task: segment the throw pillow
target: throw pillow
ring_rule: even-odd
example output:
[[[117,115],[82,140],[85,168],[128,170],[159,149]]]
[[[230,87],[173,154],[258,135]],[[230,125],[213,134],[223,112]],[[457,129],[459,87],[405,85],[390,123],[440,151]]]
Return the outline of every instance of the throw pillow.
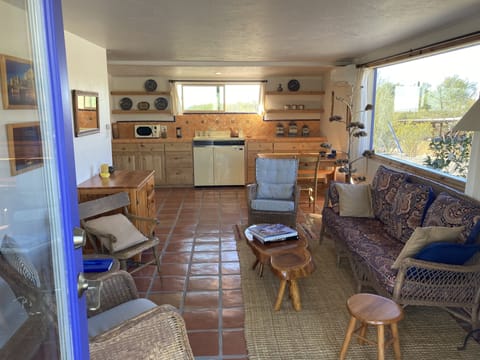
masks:
[[[392,205],[392,213],[394,216],[393,222],[386,227],[387,233],[400,241],[404,243],[408,240],[415,229],[416,228],[421,226],[428,206],[433,200],[434,194],[431,187],[421,184],[405,182],[401,185],[396,194],[395,199]]]
[[[369,184],[350,184],[336,183],[336,187],[339,194],[339,212],[340,216],[361,217],[365,217],[370,218],[374,217],[372,206],[371,193],[371,189]]]
[[[388,226],[391,224],[395,216],[392,212],[393,203],[398,190],[402,184],[406,181],[407,175],[408,174],[386,168],[382,164],[377,170],[372,182],[372,201],[375,217],[379,219],[384,224]]]
[[[441,192],[433,202],[427,211],[424,222],[422,226],[450,226],[448,227],[464,226],[464,230],[461,234],[460,238],[462,242],[466,243],[471,233],[476,231],[476,225],[480,218],[480,207],[467,199],[459,196],[453,196],[445,192]],[[475,234],[471,235],[476,238]]]
[[[414,256],[416,254],[428,244],[436,242],[455,242],[459,237],[464,228],[463,226],[459,227],[417,227],[414,231],[409,239],[404,246],[391,268],[394,269],[398,269],[403,259]]]
[[[288,200],[292,199],[293,193],[293,188],[294,188],[293,184],[281,184],[263,183],[259,183],[257,193],[257,198],[262,199],[271,199]]]
[[[105,236],[98,236],[103,245],[112,253],[114,253],[145,241],[149,239],[140,232],[137,229],[123,214],[114,214],[116,215],[105,216],[87,221],[85,225],[85,229],[95,234],[95,232],[102,234]]]
[[[36,287],[40,287],[41,283],[39,275],[34,265],[30,261],[29,259],[19,252],[21,249],[13,238],[7,235],[5,235],[1,246],[0,251],[3,256],[8,263],[21,275],[25,278],[30,285]]]
[[[415,259],[453,265],[463,265],[476,253],[480,250],[480,244],[476,244],[468,245],[456,243],[442,242],[432,243],[424,247],[419,253],[414,256]]]

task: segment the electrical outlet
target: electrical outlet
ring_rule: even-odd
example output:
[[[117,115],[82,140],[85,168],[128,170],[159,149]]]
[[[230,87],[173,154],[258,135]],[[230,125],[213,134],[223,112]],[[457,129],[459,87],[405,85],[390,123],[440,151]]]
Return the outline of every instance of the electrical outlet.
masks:
[[[167,126],[162,126],[158,127],[160,128],[160,133],[166,133],[167,131]]]

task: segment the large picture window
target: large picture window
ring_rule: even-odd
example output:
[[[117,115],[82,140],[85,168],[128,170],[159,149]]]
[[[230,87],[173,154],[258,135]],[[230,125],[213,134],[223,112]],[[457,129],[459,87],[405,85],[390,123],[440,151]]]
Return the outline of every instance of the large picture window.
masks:
[[[386,66],[378,67],[376,71],[375,111],[374,116],[373,147],[377,154],[383,154],[461,178],[466,178],[471,146],[472,132],[452,132],[452,128],[469,109],[479,97],[480,75],[478,60],[480,56],[480,44],[440,53],[430,56]]]
[[[261,112],[261,96],[262,98],[261,84],[243,83],[194,83],[190,84],[181,84],[182,107],[183,113],[192,113],[205,112],[210,113],[214,112],[231,113],[257,113]]]

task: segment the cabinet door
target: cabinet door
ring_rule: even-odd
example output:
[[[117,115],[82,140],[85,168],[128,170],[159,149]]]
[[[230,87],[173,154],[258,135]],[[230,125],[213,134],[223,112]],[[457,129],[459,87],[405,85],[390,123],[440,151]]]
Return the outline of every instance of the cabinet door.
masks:
[[[115,152],[112,154],[113,164],[115,168],[115,169],[124,170],[128,170],[132,171],[137,170],[136,161],[136,155],[135,153],[123,152]]]
[[[155,170],[154,177],[154,181],[157,185],[165,183],[165,169],[164,152],[153,152],[149,153],[143,152],[138,154],[138,162],[137,160],[139,170]]]

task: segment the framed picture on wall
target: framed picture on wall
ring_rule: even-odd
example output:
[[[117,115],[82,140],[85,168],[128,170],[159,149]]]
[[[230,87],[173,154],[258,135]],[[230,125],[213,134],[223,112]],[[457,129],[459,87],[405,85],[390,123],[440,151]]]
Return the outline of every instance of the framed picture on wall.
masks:
[[[0,73],[2,100],[4,109],[37,109],[37,102],[35,88],[35,77],[32,62],[28,60],[6,55],[0,55]]]
[[[7,132],[8,149],[11,175],[15,176],[40,167],[43,166],[43,159],[42,140],[40,126],[39,122],[26,122],[24,123],[18,123],[6,124]]]

